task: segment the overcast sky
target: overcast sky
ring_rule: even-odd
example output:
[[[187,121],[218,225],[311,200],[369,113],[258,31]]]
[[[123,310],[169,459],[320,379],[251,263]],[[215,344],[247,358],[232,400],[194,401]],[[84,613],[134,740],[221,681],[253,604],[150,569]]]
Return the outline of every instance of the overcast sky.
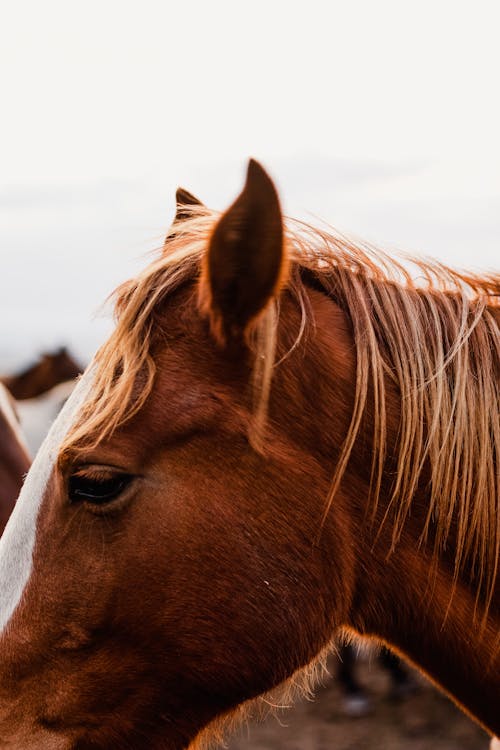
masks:
[[[241,188],[247,156],[259,158],[277,181],[287,213],[322,217],[339,228],[389,247],[434,255],[460,267],[500,269],[500,206],[499,7],[497,2],[386,2],[327,1],[169,2],[18,0],[4,9],[0,28],[1,114],[0,123],[0,358],[29,359],[40,349],[67,342],[85,358],[107,330],[105,322],[91,322],[92,313],[115,285],[144,263],[144,254],[159,245],[172,217],[174,188],[181,183],[215,208],[224,208]]]

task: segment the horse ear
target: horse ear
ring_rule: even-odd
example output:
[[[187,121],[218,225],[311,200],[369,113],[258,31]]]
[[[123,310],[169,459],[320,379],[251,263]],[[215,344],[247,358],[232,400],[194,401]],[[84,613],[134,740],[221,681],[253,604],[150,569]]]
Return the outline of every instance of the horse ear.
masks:
[[[220,343],[243,336],[250,325],[266,307],[284,283],[288,266],[285,256],[283,223],[280,205],[276,189],[271,179],[256,161],[250,159],[244,189],[236,200],[222,216],[216,225],[210,240],[208,250],[204,258],[200,283],[200,308],[210,319],[212,332]]]
[[[180,187],[176,191],[176,213],[172,224],[164,240],[164,248],[167,248],[169,240],[171,240],[175,235],[178,227],[176,225],[192,216],[193,212],[191,209],[192,207],[205,208],[204,204],[197,198],[188,191]]]
[[[190,217],[191,215],[190,206],[204,207],[204,204],[197,198],[188,191],[183,188],[179,187],[176,192],[176,214],[174,220],[174,224]]]

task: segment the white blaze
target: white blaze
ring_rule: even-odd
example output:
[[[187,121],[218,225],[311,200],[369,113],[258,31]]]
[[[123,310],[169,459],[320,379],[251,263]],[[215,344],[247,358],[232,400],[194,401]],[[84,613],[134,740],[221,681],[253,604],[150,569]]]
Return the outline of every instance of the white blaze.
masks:
[[[5,628],[18,604],[31,574],[33,554],[35,542],[37,517],[46,486],[58,455],[60,445],[73,423],[75,415],[86,399],[93,383],[93,369],[92,364],[84,374],[58,416],[38,452],[26,478],[19,497],[0,541],[0,633]]]

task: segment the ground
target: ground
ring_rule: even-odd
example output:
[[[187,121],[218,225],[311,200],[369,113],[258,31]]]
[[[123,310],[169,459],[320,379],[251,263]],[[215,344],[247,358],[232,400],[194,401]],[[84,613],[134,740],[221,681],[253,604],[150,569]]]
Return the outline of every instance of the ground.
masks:
[[[417,692],[397,701],[391,700],[389,679],[373,659],[365,659],[359,666],[360,679],[369,691],[372,703],[371,714],[357,718],[347,717],[342,708],[342,696],[338,686],[332,678],[316,691],[315,701],[301,700],[292,708],[280,713],[278,720],[273,716],[261,724],[252,724],[228,743],[228,750],[437,750],[488,750],[489,742],[487,735],[425,680],[416,674]],[[330,672],[336,667],[332,662]]]

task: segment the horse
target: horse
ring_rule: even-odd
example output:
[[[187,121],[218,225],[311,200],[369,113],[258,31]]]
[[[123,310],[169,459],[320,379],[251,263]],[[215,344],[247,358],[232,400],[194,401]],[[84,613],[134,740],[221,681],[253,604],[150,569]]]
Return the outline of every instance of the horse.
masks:
[[[33,398],[27,398],[20,401],[16,405],[22,429],[26,439],[30,452],[34,455],[43,441],[51,425],[75,386],[77,381],[73,379],[59,383],[40,395]]]
[[[0,383],[0,534],[2,534],[20,492],[24,478],[31,464],[29,453],[24,436],[21,431],[13,400],[5,387]]]
[[[181,190],[181,210],[160,252],[144,270],[116,291],[116,325],[74,390],[35,459],[0,545],[0,747],[51,750],[143,749],[181,750],[219,741],[230,728],[253,712],[282,704],[291,690],[308,689],[340,632],[377,640],[418,667],[492,735],[500,734],[500,611],[498,593],[500,423],[498,381],[500,373],[500,276],[458,273],[436,262],[416,260],[417,279],[408,266],[367,245],[350,241],[332,231],[284,218],[274,182],[257,162],[250,160],[243,192],[221,216]]]
[[[38,361],[19,373],[2,377],[1,381],[8,389],[16,400],[22,400],[35,398],[43,394],[62,382],[73,380],[81,374],[82,369],[64,346],[55,351],[43,354]]]

